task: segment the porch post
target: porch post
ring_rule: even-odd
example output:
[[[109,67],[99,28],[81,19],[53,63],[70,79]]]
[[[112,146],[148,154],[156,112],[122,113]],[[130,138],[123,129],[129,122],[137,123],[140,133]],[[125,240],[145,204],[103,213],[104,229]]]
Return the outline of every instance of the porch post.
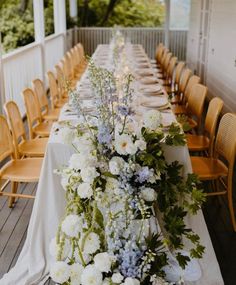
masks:
[[[54,29],[56,34],[58,34],[63,33],[64,37],[64,51],[66,51],[66,30],[67,32],[66,23],[66,9],[65,0],[55,0],[53,1],[54,11]]]
[[[170,1],[172,0],[165,0],[166,11],[165,24],[165,45],[168,49],[169,47],[169,39],[170,23],[170,4],[171,6]]]
[[[42,77],[43,81],[45,82],[45,71],[46,73],[45,66],[45,35],[44,16],[44,1],[42,0],[33,0],[34,21],[34,25],[35,41],[36,42],[40,44],[41,52],[41,56],[42,74],[43,72]]]
[[[2,48],[1,33],[0,34],[0,113],[3,113],[3,105],[5,102],[5,96],[4,79],[3,69],[2,58]]]
[[[70,16],[71,18],[75,18],[76,19],[78,15],[77,2],[77,0],[70,0],[69,7],[70,12]]]

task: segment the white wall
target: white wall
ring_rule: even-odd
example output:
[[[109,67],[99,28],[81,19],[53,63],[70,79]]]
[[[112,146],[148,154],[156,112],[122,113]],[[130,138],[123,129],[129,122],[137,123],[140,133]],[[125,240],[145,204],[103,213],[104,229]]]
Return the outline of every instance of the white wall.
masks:
[[[208,40],[208,44],[206,52],[207,53],[206,74],[206,84],[209,89],[209,96],[220,96],[225,102],[226,111],[236,112],[236,0],[211,0],[209,31]],[[188,53],[187,60],[193,67],[196,61],[196,57],[198,48],[197,31],[200,31],[200,6],[196,2],[201,2],[201,0],[192,0],[192,10],[190,20],[190,28],[188,42]]]

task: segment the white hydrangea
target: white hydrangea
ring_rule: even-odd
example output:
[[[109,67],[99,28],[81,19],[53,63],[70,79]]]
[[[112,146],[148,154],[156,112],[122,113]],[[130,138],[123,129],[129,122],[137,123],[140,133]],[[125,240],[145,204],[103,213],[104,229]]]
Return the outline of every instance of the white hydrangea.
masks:
[[[118,175],[123,168],[124,167],[125,161],[124,162],[123,158],[116,156],[114,156],[114,158],[113,156],[109,162],[109,168],[110,172],[114,175]]]
[[[83,181],[89,183],[93,183],[94,179],[99,176],[99,173],[97,172],[95,167],[83,167],[81,170],[81,177]]]
[[[79,233],[82,230],[83,226],[83,219],[77,215],[75,215],[71,214],[66,217],[62,223],[61,228],[63,232],[67,235],[71,237],[77,237]]]
[[[103,277],[101,272],[93,265],[87,265],[83,271],[81,278],[81,284],[84,285],[102,285],[102,281]]]
[[[102,252],[95,255],[94,259],[94,263],[95,267],[101,271],[102,272],[109,272],[111,269],[112,262],[113,258],[106,252]]]
[[[115,144],[114,142],[115,149],[119,154],[124,155],[130,154],[132,155],[136,153],[137,151],[137,146],[133,143],[132,138],[130,135],[126,134],[121,134],[123,135],[116,135],[115,138]]]
[[[139,280],[135,278],[128,277],[124,280],[126,281],[122,284],[127,285],[140,285],[140,281]]]
[[[135,144],[138,149],[142,150],[142,151],[146,149],[146,142],[142,139],[138,139],[140,140],[135,141]]]
[[[82,183],[78,186],[77,191],[77,192],[80,197],[80,198],[84,199],[89,198],[91,198],[93,194],[93,190],[90,183]]]
[[[81,283],[81,276],[84,269],[84,268],[81,264],[77,263],[75,263],[70,266],[70,277],[71,283],[69,284],[73,285],[77,285]]]
[[[97,157],[91,154],[92,153],[86,153],[82,152],[80,153],[76,153],[71,155],[69,162],[69,167],[73,169],[80,170],[88,167],[93,166],[97,164]]]
[[[161,113],[157,110],[150,110],[146,112],[145,112],[143,116],[143,123],[145,127],[151,130],[156,130],[160,125],[162,121],[162,117]]]
[[[149,187],[145,187],[147,188],[143,188],[141,191],[141,196],[144,200],[148,202],[152,202],[156,200],[157,198],[157,194],[154,189],[153,189]]]
[[[49,246],[49,252],[52,257],[56,260],[59,252],[60,251],[60,247],[57,243],[56,237],[52,239]],[[63,260],[67,258],[69,254],[70,250],[70,243],[68,239],[65,239],[62,253],[61,257]]]
[[[62,284],[62,283],[67,282],[70,276],[70,267],[66,262],[62,261],[57,261],[51,266],[50,275],[54,282]]]
[[[121,275],[118,271],[117,273],[113,273],[112,277],[112,281],[113,283],[117,283],[117,284],[121,283],[124,278],[123,275]]]
[[[99,237],[96,233],[92,232],[86,237],[85,245],[84,243],[84,248],[83,252],[85,252],[87,254],[92,254],[96,252],[100,247],[100,241]]]

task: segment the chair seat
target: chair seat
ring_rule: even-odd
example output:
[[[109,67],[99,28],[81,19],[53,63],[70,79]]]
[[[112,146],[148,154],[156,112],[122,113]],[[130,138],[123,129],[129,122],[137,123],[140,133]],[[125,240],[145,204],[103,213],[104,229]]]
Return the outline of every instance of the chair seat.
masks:
[[[204,157],[197,157],[193,156],[192,158],[191,156],[191,160],[193,171],[193,173],[197,174],[200,180],[212,180],[216,179],[220,177],[224,177],[228,175],[228,169],[225,165],[224,163],[217,159]]]
[[[33,127],[33,132],[37,135],[41,137],[48,137],[50,134],[51,129],[52,125],[52,122],[46,122],[48,121],[40,123],[39,124]]]
[[[13,160],[12,160],[5,164],[0,171],[0,175],[2,179],[4,179],[16,182],[37,182],[39,179],[43,158],[25,158],[27,159]]]
[[[175,112],[173,113],[177,115],[180,114],[186,114],[187,112],[185,105],[182,105],[174,104],[171,106],[173,112]]]
[[[190,151],[202,151],[207,150],[209,149],[210,141],[208,137],[206,136],[200,135],[196,135],[188,134],[186,135],[187,145]]]
[[[48,141],[48,138],[38,138],[40,139],[35,139],[22,142],[18,147],[19,149],[20,154],[23,155],[30,157],[43,157],[45,152]]]
[[[48,120],[57,121],[59,117],[61,109],[59,108],[54,108],[56,109],[51,109],[47,111],[47,112],[42,115],[43,117],[43,119]]]

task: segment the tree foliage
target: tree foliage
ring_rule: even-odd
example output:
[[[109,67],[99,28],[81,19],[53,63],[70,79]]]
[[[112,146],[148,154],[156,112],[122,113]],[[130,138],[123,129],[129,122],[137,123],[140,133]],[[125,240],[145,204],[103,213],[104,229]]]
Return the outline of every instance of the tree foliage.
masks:
[[[67,27],[69,28],[75,25],[82,26],[106,26],[108,27],[116,25],[127,27],[133,27],[137,26],[150,27],[161,26],[164,19],[164,7],[160,0],[78,0],[78,18],[77,20],[69,18],[69,1],[67,0]],[[0,0],[0,29],[2,36],[3,47],[4,51],[9,51],[21,46],[28,44],[34,41],[34,24],[32,0]],[[45,20],[45,34],[48,35],[54,33],[53,6],[53,0],[44,0],[44,4],[45,8],[44,12]]]

